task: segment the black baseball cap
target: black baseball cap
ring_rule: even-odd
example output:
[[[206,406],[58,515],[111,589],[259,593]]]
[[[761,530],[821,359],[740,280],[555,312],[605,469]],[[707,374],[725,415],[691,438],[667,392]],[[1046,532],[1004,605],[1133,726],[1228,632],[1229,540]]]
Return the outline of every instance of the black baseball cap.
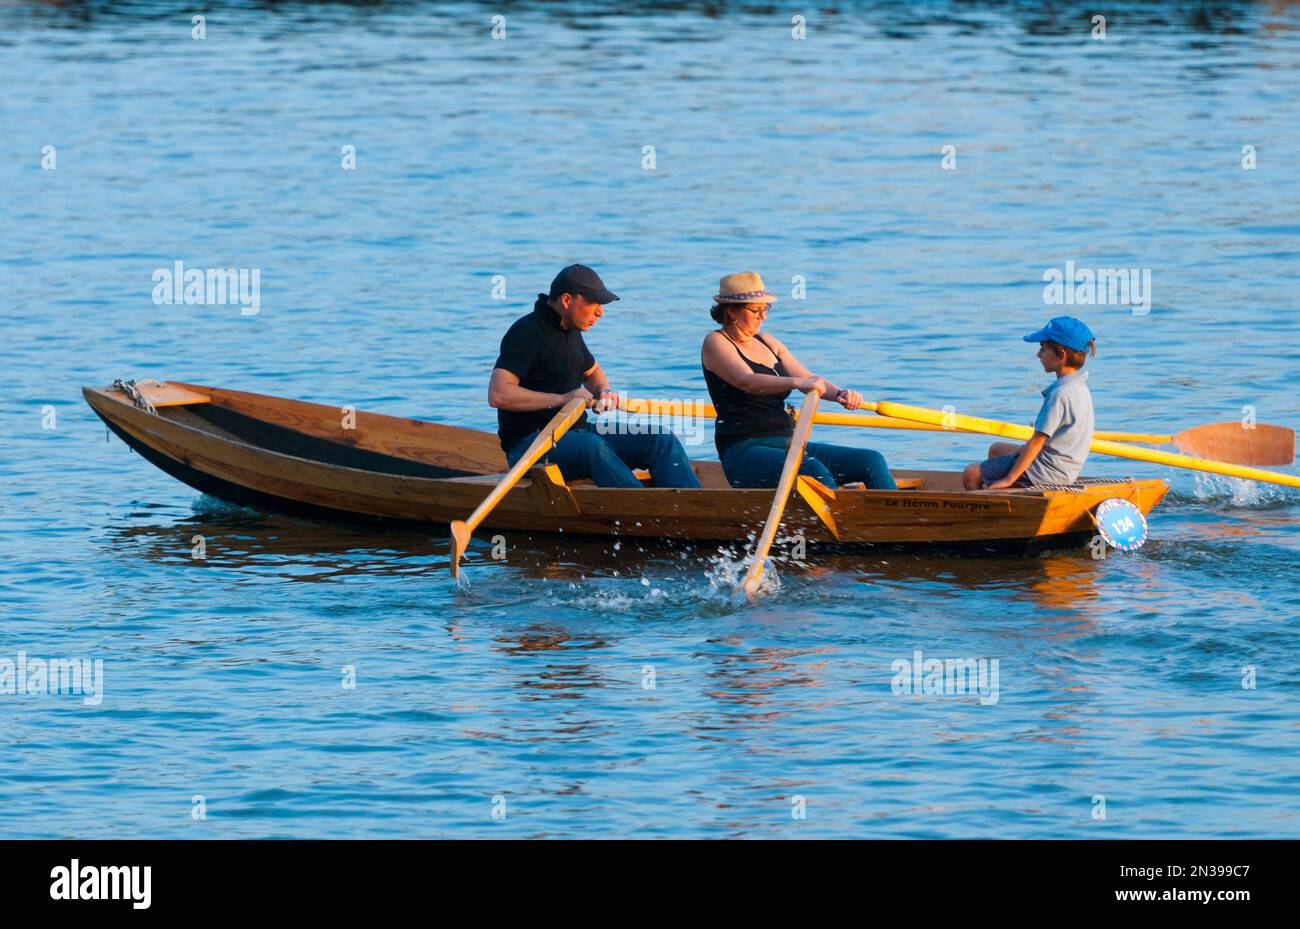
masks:
[[[564,293],[577,294],[594,303],[606,304],[619,300],[618,296],[607,289],[598,274],[589,267],[579,264],[573,264],[562,269],[551,282],[549,296],[554,297]]]

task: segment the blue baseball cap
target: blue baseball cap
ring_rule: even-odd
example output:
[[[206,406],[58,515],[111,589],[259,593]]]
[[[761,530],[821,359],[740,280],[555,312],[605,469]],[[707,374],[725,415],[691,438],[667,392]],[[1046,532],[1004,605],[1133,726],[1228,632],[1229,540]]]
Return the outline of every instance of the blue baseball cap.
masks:
[[[1076,318],[1068,316],[1060,316],[1051,319],[1045,327],[1022,338],[1026,342],[1038,342],[1051,341],[1076,351],[1086,351],[1090,342],[1094,341],[1094,336],[1088,326]]]

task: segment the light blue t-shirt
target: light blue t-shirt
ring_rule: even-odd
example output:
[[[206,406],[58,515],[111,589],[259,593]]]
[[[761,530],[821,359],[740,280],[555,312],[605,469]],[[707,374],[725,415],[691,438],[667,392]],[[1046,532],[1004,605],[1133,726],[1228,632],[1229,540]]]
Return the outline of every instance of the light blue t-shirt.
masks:
[[[1032,484],[1057,483],[1073,483],[1080,474],[1089,452],[1094,430],[1094,415],[1090,393],[1086,385],[1087,372],[1081,371],[1059,378],[1042,391],[1044,402],[1034,423],[1034,430],[1050,437],[1024,474]]]

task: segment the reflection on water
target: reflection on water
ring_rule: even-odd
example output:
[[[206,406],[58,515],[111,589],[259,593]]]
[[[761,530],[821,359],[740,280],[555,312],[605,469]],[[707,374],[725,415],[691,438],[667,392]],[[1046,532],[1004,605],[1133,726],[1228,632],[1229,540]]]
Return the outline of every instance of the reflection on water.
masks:
[[[1102,573],[1096,561],[1077,556],[1051,556],[1040,559],[1039,563],[1043,569],[1043,577],[1032,582],[1030,588],[1041,606],[1046,609],[1076,611],[1080,614],[1078,618],[1086,623],[1094,611],[1099,595],[1097,585]]]
[[[504,656],[515,657],[526,654],[533,658],[543,653],[547,660],[539,666],[534,662],[529,662],[527,673],[521,675],[515,683],[523,699],[581,698],[585,689],[604,686],[597,666],[588,660],[560,661],[564,653],[611,648],[609,644],[598,639],[582,639],[559,630],[550,630],[534,626],[498,637],[497,648]],[[555,730],[564,734],[571,734],[576,730],[571,726]]]
[[[790,688],[819,688],[825,683],[817,673],[826,669],[825,662],[810,663],[796,660],[812,654],[836,655],[839,650],[833,647],[789,648],[772,646],[751,647],[739,638],[709,641],[708,648],[697,653],[699,657],[708,660],[714,667],[708,674],[711,686],[703,692],[720,703],[718,717],[731,725],[775,722],[789,714],[780,709],[795,705],[794,695],[787,693]]]
[[[659,607],[670,615],[724,615],[744,606],[729,586],[718,584],[719,564],[737,575],[744,563],[745,549],[708,543],[582,539],[559,535],[506,532],[506,558],[494,561],[488,544],[476,544],[462,569],[466,583],[462,591],[450,578],[448,540],[435,532],[392,531],[311,521],[208,503],[197,514],[160,523],[147,511],[108,528],[104,548],[115,559],[227,573],[245,583],[254,578],[321,584],[349,583],[368,578],[401,578],[444,597],[457,591],[468,606],[533,602],[540,606],[623,611]],[[811,548],[803,561],[775,554],[770,572],[780,577],[781,591],[775,599],[788,609],[827,608],[885,590],[900,595],[892,606],[903,611],[911,594],[949,603],[954,611],[1013,615],[1030,606],[1045,631],[1067,638],[1090,635],[1104,618],[1145,615],[1180,606],[1181,593],[1169,586],[1169,563],[1232,576],[1247,563],[1267,563],[1278,551],[1266,539],[1286,540],[1294,552],[1294,517],[1285,512],[1237,513],[1230,518],[1197,520],[1194,545],[1155,540],[1131,556],[1108,550],[1105,559],[1094,559],[1088,547],[1043,553],[1036,557],[935,553],[922,550],[865,549],[851,553]],[[1265,603],[1252,588],[1228,584],[1205,594],[1212,598],[1200,607],[1233,610]],[[200,538],[205,558],[194,557]]]
[[[285,580],[324,582],[365,575],[449,578],[449,540],[435,532],[390,531],[305,520],[273,513],[231,512],[221,505],[203,514],[154,525],[140,522],[109,528],[109,544],[121,557],[210,568],[276,570]],[[1087,607],[1096,594],[1088,585],[1101,568],[1081,548],[1029,558],[1014,555],[938,554],[922,549],[866,548],[850,553],[813,547],[799,561],[774,553],[775,569],[795,575],[806,585],[857,574],[868,584],[940,585],[977,590],[1027,587],[1041,596],[1044,607]],[[469,556],[465,570],[470,576],[501,571],[537,581],[577,582],[598,577],[705,577],[708,565],[727,549],[714,542],[591,539],[492,530],[505,538],[505,558],[484,557],[491,544],[478,542],[479,557]],[[733,546],[728,557],[740,562],[746,555],[743,547]],[[203,538],[204,560],[194,557],[196,536]]]

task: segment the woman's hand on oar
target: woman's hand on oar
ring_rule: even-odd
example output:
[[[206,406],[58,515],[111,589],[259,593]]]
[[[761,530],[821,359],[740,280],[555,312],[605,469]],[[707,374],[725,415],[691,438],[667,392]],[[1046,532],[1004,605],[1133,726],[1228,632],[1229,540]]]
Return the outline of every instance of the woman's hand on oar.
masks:
[[[755,549],[753,559],[742,582],[742,589],[751,603],[755,600],[767,556],[776,534],[780,521],[798,472],[813,424],[819,397],[816,391],[810,391],[806,395],[800,410],[797,425],[793,434],[768,517]]]
[[[1099,454],[1145,461],[1181,468],[1300,488],[1300,477],[1222,462],[1147,449],[1108,440],[1094,438],[1090,450]],[[1034,434],[1030,427],[887,401],[880,401],[875,405],[879,414],[905,420],[952,426],[957,429],[1025,441]]]
[[[455,520],[450,525],[451,549],[451,569],[453,577],[458,577],[460,557],[464,554],[472,533],[528,470],[551,449],[583,413],[587,402],[581,399],[573,399],[566,403],[552,419],[538,434],[523,455],[465,521]]]

